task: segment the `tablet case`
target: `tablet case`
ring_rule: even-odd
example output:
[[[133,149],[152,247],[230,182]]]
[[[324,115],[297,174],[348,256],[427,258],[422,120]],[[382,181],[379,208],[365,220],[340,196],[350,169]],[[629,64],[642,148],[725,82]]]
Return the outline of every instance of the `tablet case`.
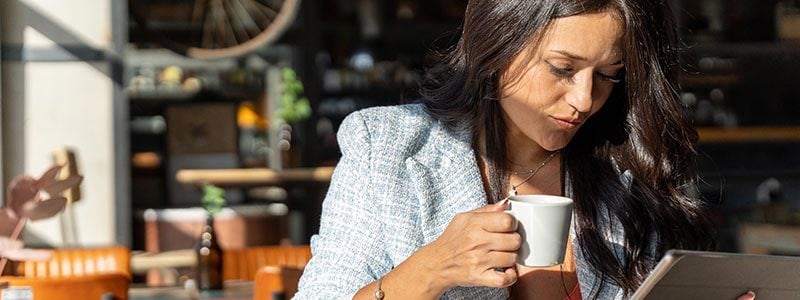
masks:
[[[644,299],[652,300],[671,299],[733,300],[750,290],[755,291],[757,300],[785,300],[800,299],[800,257],[761,255],[674,250],[669,250],[631,299],[637,300]]]

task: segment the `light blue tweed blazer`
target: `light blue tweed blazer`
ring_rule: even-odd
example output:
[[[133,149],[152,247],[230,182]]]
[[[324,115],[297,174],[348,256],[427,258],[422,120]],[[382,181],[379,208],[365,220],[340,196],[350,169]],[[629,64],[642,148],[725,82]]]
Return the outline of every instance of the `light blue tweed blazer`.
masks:
[[[449,129],[425,112],[420,104],[365,109],[354,113],[347,117],[339,129],[338,139],[343,156],[336,168],[324,203],[319,233],[311,238],[312,258],[304,270],[295,299],[351,299],[356,291],[384,275],[420,248],[438,238],[456,214],[486,205],[487,200],[471,143],[470,132]],[[580,245],[574,244],[580,288],[585,299],[598,292],[601,299],[620,299],[622,295],[619,288],[607,285],[603,290],[598,291],[598,282],[581,256]],[[508,299],[507,289],[502,288],[474,287],[457,287],[447,291],[441,299]],[[621,226],[608,226],[608,242],[621,254]]]

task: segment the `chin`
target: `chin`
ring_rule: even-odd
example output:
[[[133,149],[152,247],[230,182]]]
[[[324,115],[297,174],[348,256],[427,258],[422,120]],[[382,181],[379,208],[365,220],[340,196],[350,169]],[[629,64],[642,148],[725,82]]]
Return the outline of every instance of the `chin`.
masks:
[[[553,136],[540,142],[539,145],[544,149],[548,151],[555,151],[560,150],[566,147],[570,142],[573,136],[574,135],[568,134],[570,135],[559,135]]]
[[[564,143],[556,145],[548,146],[547,145],[543,146],[543,150],[544,149],[551,152],[560,150],[564,148],[565,148],[568,143]]]

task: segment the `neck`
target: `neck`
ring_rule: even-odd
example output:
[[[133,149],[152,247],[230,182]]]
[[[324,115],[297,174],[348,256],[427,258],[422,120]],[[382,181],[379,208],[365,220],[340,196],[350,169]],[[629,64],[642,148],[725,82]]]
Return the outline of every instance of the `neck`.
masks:
[[[541,162],[549,157],[553,152],[545,149],[527,136],[512,123],[508,121],[507,128],[507,135],[506,140],[507,148],[507,159],[509,163],[509,168],[513,170],[522,169],[529,169],[538,166]]]

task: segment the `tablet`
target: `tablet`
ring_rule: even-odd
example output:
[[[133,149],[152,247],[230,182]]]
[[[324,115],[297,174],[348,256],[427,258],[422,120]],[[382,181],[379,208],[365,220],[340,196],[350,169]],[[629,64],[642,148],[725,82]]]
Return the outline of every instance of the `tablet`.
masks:
[[[631,298],[635,300],[644,299],[652,300],[673,299],[734,300],[749,290],[756,291],[756,300],[800,299],[800,257],[761,255],[674,250],[670,249]]]

